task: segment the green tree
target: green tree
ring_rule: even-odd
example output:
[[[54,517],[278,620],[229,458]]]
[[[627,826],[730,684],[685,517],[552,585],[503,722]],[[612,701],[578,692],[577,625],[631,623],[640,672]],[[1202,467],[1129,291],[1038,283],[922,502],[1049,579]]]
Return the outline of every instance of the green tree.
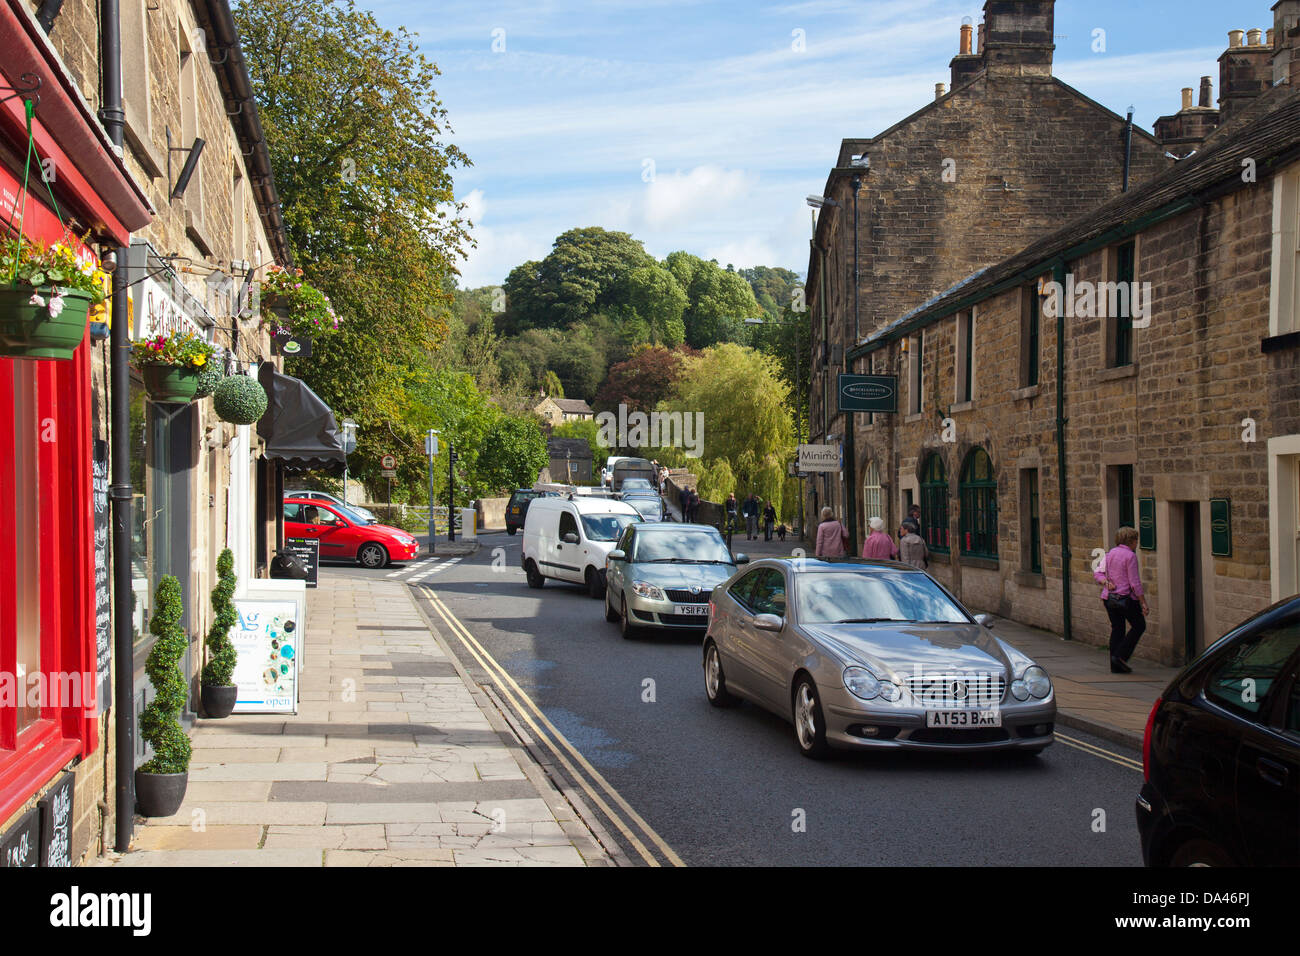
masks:
[[[762,311],[749,284],[739,274],[722,269],[713,261],[705,261],[681,251],[669,254],[664,264],[686,291],[688,303],[683,315],[685,342],[693,348],[705,348],[723,342],[746,343],[749,333],[743,319],[759,317]]]
[[[452,171],[469,159],[446,139],[446,113],[435,92],[437,67],[418,52],[414,35],[404,29],[386,30],[350,0],[305,4],[292,0],[238,0],[233,9],[272,162],[291,248],[308,281],[328,294],[343,321],[339,332],[315,343],[311,360],[288,359],[289,370],[304,379],[340,417],[350,416],[361,425],[355,466],[367,475],[377,469],[377,455],[392,451],[414,470],[422,457],[422,435],[410,431],[404,383],[411,370],[428,364],[447,334],[451,297],[445,283],[468,240],[467,225],[454,202]]]
[[[599,442],[599,427],[594,419],[576,419],[556,425],[552,432],[552,436],[559,438],[581,439],[587,441],[593,455],[593,468],[600,469],[611,450],[601,446]]]
[[[548,461],[546,441],[536,420],[502,415],[487,430],[482,451],[477,458],[475,481],[479,487],[505,492],[521,487],[531,487]]]
[[[554,398],[565,398],[565,393],[563,385],[554,371],[548,369],[545,373],[542,385],[542,389],[547,396]]]

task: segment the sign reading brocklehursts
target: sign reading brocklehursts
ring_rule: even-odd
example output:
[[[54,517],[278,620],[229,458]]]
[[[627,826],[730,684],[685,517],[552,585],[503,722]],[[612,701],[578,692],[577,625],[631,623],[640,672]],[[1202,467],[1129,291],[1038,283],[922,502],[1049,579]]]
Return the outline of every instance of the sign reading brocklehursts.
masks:
[[[799,463],[797,468],[802,472],[838,472],[842,470],[841,453],[839,444],[826,445],[800,444],[798,448]]]

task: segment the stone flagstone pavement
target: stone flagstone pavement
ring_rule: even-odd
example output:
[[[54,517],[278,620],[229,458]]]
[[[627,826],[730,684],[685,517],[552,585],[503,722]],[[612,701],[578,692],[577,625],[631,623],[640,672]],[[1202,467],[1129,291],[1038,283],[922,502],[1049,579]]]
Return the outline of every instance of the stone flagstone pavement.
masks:
[[[194,750],[185,802],[176,815],[139,824],[130,854],[106,856],[105,866],[554,866],[609,865],[609,858],[569,805],[520,746],[480,690],[469,685],[416,608],[406,586],[396,581],[338,576],[308,595],[308,632],[301,662],[298,715],[234,715],[223,720],[198,720],[192,735]]]

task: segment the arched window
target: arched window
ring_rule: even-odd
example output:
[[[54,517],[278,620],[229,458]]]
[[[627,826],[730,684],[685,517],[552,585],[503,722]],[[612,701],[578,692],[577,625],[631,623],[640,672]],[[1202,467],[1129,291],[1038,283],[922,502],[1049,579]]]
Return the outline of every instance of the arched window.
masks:
[[[945,466],[939,454],[933,452],[926,460],[921,476],[921,514],[922,534],[931,552],[949,553],[948,509],[949,489]]]
[[[882,491],[879,470],[876,462],[872,461],[867,465],[865,472],[863,494],[863,517],[864,521],[874,516],[885,517],[882,512]]]
[[[960,477],[962,550],[964,554],[997,560],[998,556],[997,541],[997,486],[991,461],[984,449],[976,447],[966,456]]]

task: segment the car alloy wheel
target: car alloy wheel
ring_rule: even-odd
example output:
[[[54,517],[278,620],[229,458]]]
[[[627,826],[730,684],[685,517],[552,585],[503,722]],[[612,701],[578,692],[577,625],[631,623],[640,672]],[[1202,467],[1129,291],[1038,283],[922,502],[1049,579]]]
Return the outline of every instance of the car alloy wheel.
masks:
[[[825,726],[822,711],[815,686],[809,677],[802,677],[796,687],[793,697],[793,715],[797,741],[803,754],[811,758],[824,757],[829,749],[825,739]]]
[[[704,665],[706,692],[710,704],[716,707],[729,707],[739,703],[738,699],[727,690],[725,678],[716,644],[710,641],[706,649]]]
[[[380,545],[372,542],[364,545],[358,550],[358,560],[363,566],[373,569],[384,567],[388,562],[388,552]]]

